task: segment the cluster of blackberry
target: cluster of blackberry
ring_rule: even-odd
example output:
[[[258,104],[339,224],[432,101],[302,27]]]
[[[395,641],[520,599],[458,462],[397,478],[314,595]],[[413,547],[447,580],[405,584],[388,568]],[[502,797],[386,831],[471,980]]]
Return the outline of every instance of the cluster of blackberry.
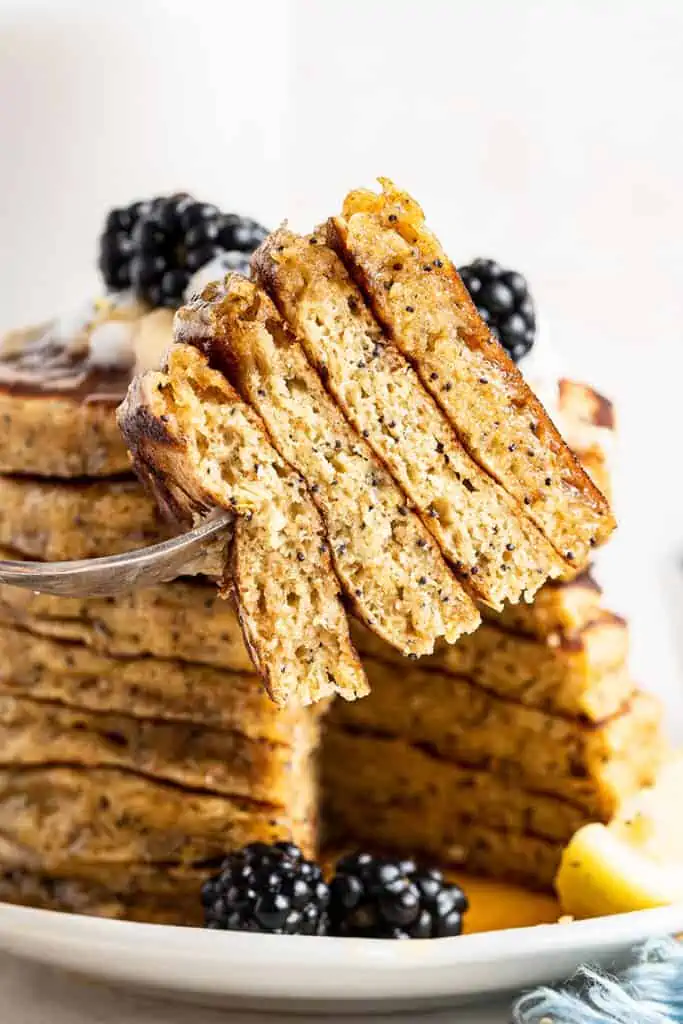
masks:
[[[329,885],[324,880],[320,866],[305,858],[298,847],[290,843],[262,844],[256,843],[228,856],[217,874],[205,883],[202,893],[206,927],[217,929],[292,934],[398,939],[421,939],[459,935],[462,929],[462,917],[468,906],[466,896],[458,886],[446,883],[438,870],[422,870],[411,860],[392,860],[361,852],[340,859]]]
[[[267,230],[251,219],[221,212],[216,206],[198,201],[184,192],[167,197],[160,197],[109,211],[100,240],[98,265],[106,285],[111,290],[132,289],[139,298],[155,307],[175,307],[182,304],[187,287],[194,273],[215,260],[227,269],[248,273],[249,256],[266,236]]]

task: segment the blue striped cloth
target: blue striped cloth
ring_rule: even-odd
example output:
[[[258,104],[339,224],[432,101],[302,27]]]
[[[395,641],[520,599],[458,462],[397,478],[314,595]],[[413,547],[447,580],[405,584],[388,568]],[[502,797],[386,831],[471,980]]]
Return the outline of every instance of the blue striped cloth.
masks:
[[[513,1024],[683,1024],[683,945],[670,939],[649,942],[639,950],[634,964],[622,972],[613,976],[584,966],[570,982],[558,989],[540,988],[523,996],[513,1008]]]

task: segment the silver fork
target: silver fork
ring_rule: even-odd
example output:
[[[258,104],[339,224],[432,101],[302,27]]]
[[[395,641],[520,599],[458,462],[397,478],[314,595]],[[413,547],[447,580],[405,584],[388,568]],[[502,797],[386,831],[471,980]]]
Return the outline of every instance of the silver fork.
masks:
[[[116,555],[75,561],[45,562],[0,560],[0,583],[12,585],[42,593],[71,597],[94,597],[115,595],[140,587],[168,581],[180,575],[188,575],[212,569],[206,559],[220,541],[229,537],[232,517],[227,511],[212,516],[193,529],[169,540],[144,548]],[[219,574],[222,570],[222,559],[212,567]]]

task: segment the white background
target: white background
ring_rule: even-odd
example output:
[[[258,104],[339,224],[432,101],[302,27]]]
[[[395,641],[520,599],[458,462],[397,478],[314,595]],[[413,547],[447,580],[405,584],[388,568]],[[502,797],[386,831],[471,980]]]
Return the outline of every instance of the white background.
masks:
[[[96,235],[107,207],[141,196],[182,188],[273,225],[286,216],[303,229],[337,208],[345,190],[386,173],[416,194],[458,263],[479,255],[496,257],[527,272],[564,372],[592,381],[619,402],[624,467],[619,504],[621,529],[605,558],[613,602],[633,618],[635,671],[644,683],[678,700],[678,632],[683,629],[683,589],[675,565],[683,548],[680,409],[683,336],[683,0],[371,0],[130,0],[59,3],[37,0],[0,0],[0,327],[36,319],[77,302],[97,285],[93,269]]]

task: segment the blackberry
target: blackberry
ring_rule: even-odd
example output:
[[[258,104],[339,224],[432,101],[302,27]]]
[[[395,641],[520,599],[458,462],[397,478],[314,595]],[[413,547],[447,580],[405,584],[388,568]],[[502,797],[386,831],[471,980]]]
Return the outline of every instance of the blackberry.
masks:
[[[267,230],[256,221],[233,214],[223,215],[219,233],[219,241],[222,248],[229,251],[236,251],[250,253],[254,251],[267,236]]]
[[[199,203],[190,196],[182,194],[155,201],[146,216],[139,218],[132,232],[133,251],[130,266],[131,283],[137,295],[153,306],[175,307],[181,304],[191,273],[213,258],[219,247],[217,241],[220,213],[215,206]]]
[[[223,213],[214,205],[202,203],[183,192],[169,197],[160,197],[109,212],[100,240],[99,267],[107,287],[114,290],[132,288],[138,297],[153,306],[175,307],[181,304],[190,279],[193,274],[227,250],[231,252],[251,253],[268,233],[263,227],[251,219]]]
[[[329,929],[331,935],[391,939],[421,939],[460,935],[462,928],[462,917],[468,906],[467,898],[458,886],[445,883],[441,873],[433,869],[421,869],[411,860],[393,860],[375,857],[369,853],[360,852],[342,858],[337,865],[336,872],[330,884]]]
[[[487,259],[476,259],[470,264],[457,269],[482,318],[516,364],[530,351],[535,341],[536,325],[535,309],[526,279],[518,272],[503,268],[497,262]]]
[[[214,929],[288,934],[321,935],[326,933],[329,891],[318,866],[304,858],[300,849],[292,843],[280,842],[273,845],[253,843],[229,855],[223,862],[218,873],[207,881],[202,888],[202,899],[205,915],[205,926]]]

